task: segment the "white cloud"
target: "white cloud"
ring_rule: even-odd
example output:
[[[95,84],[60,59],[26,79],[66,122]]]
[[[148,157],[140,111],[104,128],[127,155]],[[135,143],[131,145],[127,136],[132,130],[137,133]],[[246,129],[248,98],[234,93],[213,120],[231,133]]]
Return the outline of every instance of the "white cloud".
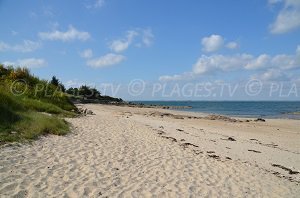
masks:
[[[193,68],[193,72],[196,74],[203,74],[216,71],[218,70],[227,71],[236,69],[240,69],[250,61],[253,59],[253,56],[248,54],[239,54],[231,56],[220,55],[216,55],[208,56],[202,55],[194,65]]]
[[[219,71],[231,71],[244,70],[263,71],[264,73],[258,76],[256,76],[264,80],[269,80],[277,78],[283,79],[287,77],[286,73],[293,69],[300,68],[300,46],[297,46],[296,53],[293,55],[281,54],[273,56],[265,54],[263,54],[256,56],[249,54],[222,55],[218,54],[209,56],[202,55],[193,66],[192,75],[187,72],[179,75],[168,75],[162,76],[158,79],[166,81],[171,80],[182,80],[191,78],[191,76],[202,75]]]
[[[272,57],[270,55],[264,54],[261,55],[256,58],[255,58],[245,66],[245,69],[252,69],[252,70],[264,68],[278,68],[282,70],[286,70],[293,69],[299,67],[300,67],[300,46],[297,46],[296,52],[295,55],[291,55],[283,54],[276,55]]]
[[[88,60],[87,63],[88,66],[96,68],[101,68],[114,65],[120,63],[126,59],[125,56],[111,53],[110,53],[108,54],[107,54],[98,58]]]
[[[138,47],[143,47],[141,46],[149,47],[152,45],[154,38],[154,36],[151,29],[150,28],[144,29],[138,28],[136,29],[127,31],[126,37],[122,39],[116,39],[109,43],[109,48],[113,51],[117,53],[127,50],[131,45],[135,43],[135,46]],[[135,42],[135,40],[139,40],[139,43]]]
[[[121,52],[127,49],[132,43],[135,37],[139,35],[139,33],[133,30],[129,30],[131,31],[127,31],[127,34],[125,39],[120,39],[112,41],[110,45],[109,46],[110,49],[115,52]]]
[[[46,61],[43,59],[29,58],[27,59],[20,59],[16,61],[12,62],[13,61],[4,61],[3,64],[6,65],[20,66],[30,68],[39,68],[47,65]]]
[[[89,33],[87,32],[77,30],[77,29],[70,25],[68,30],[64,32],[56,30],[51,32],[41,32],[39,33],[39,37],[44,40],[60,40],[65,42],[67,41],[78,40],[85,41],[89,39],[91,37]]]
[[[226,44],[226,47],[229,49],[237,49],[239,47],[238,43],[234,42],[230,42]]]
[[[266,54],[263,54],[261,55],[247,63],[245,67],[245,69],[257,69],[269,66],[270,64],[270,60],[271,60],[270,56]]]
[[[99,8],[103,6],[105,2],[104,0],[96,0],[95,4],[94,5],[95,8]]]
[[[27,52],[31,52],[39,48],[40,48],[41,44],[39,42],[35,42],[30,40],[24,40],[22,44],[12,45],[10,45],[4,42],[0,41],[0,51],[10,51],[23,52],[23,53]]]
[[[208,37],[204,37],[201,42],[203,46],[203,51],[208,52],[213,52],[218,50],[223,46],[224,42],[224,41],[223,37],[219,35],[214,35],[214,34]]]
[[[83,58],[91,58],[93,55],[93,51],[91,49],[87,49],[85,50],[80,53],[80,56]]]
[[[143,33],[143,38],[142,38],[144,45],[148,47],[152,45],[154,37],[154,36],[151,29],[147,28],[149,29],[144,30]]]
[[[253,79],[259,79],[263,81],[274,81],[283,80],[287,80],[288,78],[287,74],[285,74],[282,70],[278,69],[268,69],[268,70],[262,73],[263,74],[254,75],[250,77]]]
[[[13,30],[11,32],[11,33],[14,37],[15,36],[19,33]]]
[[[105,3],[105,0],[92,0],[95,2],[87,4],[86,7],[88,9],[90,9],[95,8],[95,9],[103,7]]]
[[[268,0],[268,2],[270,5],[278,3],[282,1],[283,0]]]
[[[269,0],[269,4],[284,3],[283,7],[279,12],[276,18],[275,22],[272,22],[274,23],[270,25],[270,32],[274,34],[281,34],[289,32],[296,29],[300,27],[300,1],[298,0]]]
[[[0,44],[0,51],[7,51],[11,49],[11,48],[12,47],[7,44],[1,41]]]
[[[159,81],[164,81],[162,82],[171,81],[176,81],[189,79],[189,80],[193,78],[194,78],[194,74],[191,72],[187,72],[185,73],[184,73],[180,75],[167,75],[161,76],[159,77]]]

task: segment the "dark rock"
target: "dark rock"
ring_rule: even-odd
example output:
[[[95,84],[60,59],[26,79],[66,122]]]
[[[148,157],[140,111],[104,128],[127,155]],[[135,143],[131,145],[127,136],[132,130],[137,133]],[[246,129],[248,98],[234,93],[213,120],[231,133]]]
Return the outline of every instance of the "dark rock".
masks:
[[[259,151],[249,149],[248,151],[258,153],[262,153]]]
[[[214,155],[207,155],[210,157],[215,159],[219,159],[220,157],[216,155],[212,154]]]
[[[213,151],[207,151],[207,153],[216,153]]]
[[[266,120],[262,118],[258,118],[255,120],[253,121],[259,122],[257,121],[263,122],[267,121]]]
[[[230,137],[227,139],[230,141],[236,141],[234,138]]]
[[[184,143],[180,145],[183,146],[185,148],[187,148],[189,146],[198,147],[200,147],[191,143]]]
[[[273,167],[277,167],[289,172],[289,174],[299,174],[300,172],[296,171],[294,171],[291,169],[278,164],[272,164]]]

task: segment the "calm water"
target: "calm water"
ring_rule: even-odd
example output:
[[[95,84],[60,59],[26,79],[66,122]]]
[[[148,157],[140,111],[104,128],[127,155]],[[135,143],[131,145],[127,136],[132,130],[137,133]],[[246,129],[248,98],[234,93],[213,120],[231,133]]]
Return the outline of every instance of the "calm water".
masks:
[[[183,109],[183,111],[203,112],[207,113],[227,115],[231,116],[248,117],[254,117],[275,118],[281,118],[300,119],[300,115],[292,115],[287,113],[296,112],[300,112],[300,101],[294,102],[258,101],[253,102],[239,101],[181,101],[134,101],[139,102],[145,104],[150,104],[172,106],[191,106],[191,109]]]

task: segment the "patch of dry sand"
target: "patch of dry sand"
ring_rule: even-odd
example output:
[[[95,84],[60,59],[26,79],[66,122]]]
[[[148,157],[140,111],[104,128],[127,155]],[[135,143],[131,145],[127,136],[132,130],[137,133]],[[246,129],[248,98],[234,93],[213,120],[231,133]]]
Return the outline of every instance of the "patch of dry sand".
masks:
[[[294,141],[290,146],[284,135],[278,134],[283,143],[273,137],[272,142],[278,146],[267,146],[262,144],[270,143],[269,127],[278,127],[276,121],[268,121],[264,123],[257,123],[255,130],[251,123],[231,123],[220,121],[165,118],[149,116],[147,109],[143,109],[97,105],[86,105],[86,107],[93,110],[96,115],[79,118],[67,119],[73,126],[73,132],[66,136],[50,136],[44,137],[30,145],[0,147],[0,197],[17,197],[106,197],[206,197],[297,197],[300,193],[299,183],[290,181],[286,178],[281,178],[265,170],[270,170],[257,155],[265,156],[264,152],[273,152],[269,155],[280,155],[293,153],[291,161],[294,165],[293,169],[299,170],[299,145]],[[281,131],[289,129],[288,133],[294,138],[299,137],[299,133],[293,131],[293,126],[282,126]],[[286,166],[281,159],[269,157],[266,161],[271,160]],[[280,172],[283,176],[286,172],[277,167],[273,167]],[[229,136],[234,137],[235,141],[226,140]],[[258,150],[262,153],[251,152],[247,150]],[[251,135],[258,141],[249,140]],[[297,180],[297,175],[292,179]],[[244,153],[244,159],[240,153]]]

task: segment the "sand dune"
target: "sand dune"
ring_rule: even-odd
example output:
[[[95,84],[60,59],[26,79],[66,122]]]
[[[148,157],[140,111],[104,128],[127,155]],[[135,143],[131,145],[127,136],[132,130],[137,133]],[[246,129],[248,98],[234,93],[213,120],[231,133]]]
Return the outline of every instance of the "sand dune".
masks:
[[[73,128],[72,133],[66,136],[47,136],[31,144],[0,147],[0,197],[106,197],[244,197],[296,197],[300,195],[299,174],[289,174],[287,170],[271,165],[278,164],[297,172],[300,168],[299,157],[299,133],[297,129],[300,121],[286,120],[269,120],[265,123],[234,123],[223,121],[199,119],[178,119],[170,117],[151,116],[152,109],[145,109],[97,105],[85,105],[97,114],[80,118],[68,119]],[[156,110],[162,112],[173,112],[175,111]],[[227,138],[232,137],[235,141]]]

